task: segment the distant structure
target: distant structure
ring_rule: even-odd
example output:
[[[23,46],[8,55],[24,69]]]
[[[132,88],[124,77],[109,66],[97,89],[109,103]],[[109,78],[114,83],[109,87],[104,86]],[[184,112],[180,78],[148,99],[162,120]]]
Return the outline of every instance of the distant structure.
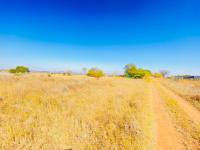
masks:
[[[174,76],[171,78],[176,79],[178,80],[179,79],[187,79],[200,80],[200,76],[184,75],[177,75],[179,76]]]

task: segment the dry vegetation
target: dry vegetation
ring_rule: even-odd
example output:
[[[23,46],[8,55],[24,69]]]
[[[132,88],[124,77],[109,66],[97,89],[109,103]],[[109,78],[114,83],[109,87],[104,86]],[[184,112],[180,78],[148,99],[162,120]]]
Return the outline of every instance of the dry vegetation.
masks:
[[[176,129],[180,134],[182,136],[181,144],[185,146],[185,149],[190,150],[199,150],[200,148],[200,122],[195,122],[187,113],[188,110],[184,110],[180,105],[175,98],[167,94],[166,92],[161,86],[157,85],[158,87],[158,89],[162,97],[167,109],[168,110],[173,122]]]
[[[153,113],[151,99],[149,99],[150,95],[149,84],[143,80],[133,80],[117,77],[106,77],[99,79],[81,76],[71,76],[55,75],[49,76],[46,74],[28,74],[23,76],[5,75],[0,75],[0,149],[7,150],[25,150],[29,149],[38,150],[58,150],[71,149],[75,150],[90,149],[105,150],[116,149],[129,150],[127,149],[149,150],[154,149],[155,142]]]
[[[103,150],[171,150],[175,146],[177,150],[200,150],[200,118],[199,105],[199,100],[193,97],[198,97],[200,88],[200,81],[177,81],[161,79],[153,79],[149,78],[143,79],[131,79],[120,77],[103,77],[99,79],[85,76],[66,75],[44,74],[31,73],[18,76],[9,74],[0,74],[0,149],[5,150]]]
[[[198,109],[200,110],[200,80],[164,80],[162,83],[168,88],[173,91],[180,96],[186,99],[187,100],[194,106]]]

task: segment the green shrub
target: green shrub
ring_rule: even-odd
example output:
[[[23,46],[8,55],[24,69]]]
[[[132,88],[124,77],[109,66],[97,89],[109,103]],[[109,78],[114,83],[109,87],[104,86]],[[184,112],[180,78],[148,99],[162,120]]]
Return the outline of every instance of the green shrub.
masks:
[[[12,73],[23,73],[30,72],[28,67],[22,66],[18,66],[14,69],[10,69],[9,72]]]
[[[154,76],[156,78],[162,78],[164,76],[160,73],[155,73]]]
[[[15,73],[15,76],[20,76],[24,73]]]
[[[9,72],[12,73],[16,73],[16,69],[10,69]]]
[[[134,78],[139,78],[140,79],[146,77],[150,77],[152,74],[150,70],[146,70],[141,68],[137,69],[137,67],[133,64],[129,64],[125,66],[125,76],[124,74],[125,77]]]
[[[104,76],[104,72],[101,70],[97,68],[92,68],[88,71],[87,75],[93,77],[99,78]]]
[[[23,73],[30,72],[28,67],[22,66],[17,66],[16,69],[16,73]]]
[[[67,71],[67,75],[70,76],[72,75],[72,72],[71,71]]]

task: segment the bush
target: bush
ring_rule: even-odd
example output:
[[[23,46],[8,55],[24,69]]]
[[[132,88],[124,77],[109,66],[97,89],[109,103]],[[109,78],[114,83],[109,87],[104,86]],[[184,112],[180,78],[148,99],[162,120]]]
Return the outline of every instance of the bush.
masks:
[[[91,77],[94,77],[99,78],[104,76],[104,72],[101,70],[97,68],[92,68],[88,71],[87,75]]]
[[[150,70],[146,70],[141,68],[137,69],[137,67],[133,64],[129,64],[125,66],[125,76],[124,74],[125,77],[134,78],[139,78],[140,79],[146,77],[150,77],[152,74]]]
[[[67,71],[67,75],[70,76],[72,75],[72,72],[71,71]]]
[[[16,69],[10,69],[9,72],[12,73],[16,73]]]
[[[22,66],[17,66],[16,69],[16,73],[23,73],[30,72],[28,67]]]
[[[22,66],[18,66],[14,69],[10,69],[9,72],[12,73],[23,73],[30,72],[28,67]]]
[[[160,73],[155,73],[154,76],[156,78],[162,78],[164,76]]]

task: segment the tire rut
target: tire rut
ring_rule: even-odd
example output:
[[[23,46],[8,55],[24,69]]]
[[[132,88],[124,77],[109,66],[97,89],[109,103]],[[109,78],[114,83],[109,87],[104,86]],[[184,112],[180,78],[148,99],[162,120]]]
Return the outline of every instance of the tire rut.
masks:
[[[179,96],[173,92],[162,85],[161,84],[159,85],[166,94],[173,98],[177,101],[179,105],[191,119],[193,121],[197,124],[200,124],[200,111],[197,109],[184,99]]]
[[[156,125],[157,133],[157,142],[156,149],[159,150],[182,150],[184,149],[181,143],[182,142],[180,135],[176,131],[173,124],[172,125],[171,119],[163,103],[163,101],[156,88],[153,84],[152,87],[152,92],[154,109]]]

